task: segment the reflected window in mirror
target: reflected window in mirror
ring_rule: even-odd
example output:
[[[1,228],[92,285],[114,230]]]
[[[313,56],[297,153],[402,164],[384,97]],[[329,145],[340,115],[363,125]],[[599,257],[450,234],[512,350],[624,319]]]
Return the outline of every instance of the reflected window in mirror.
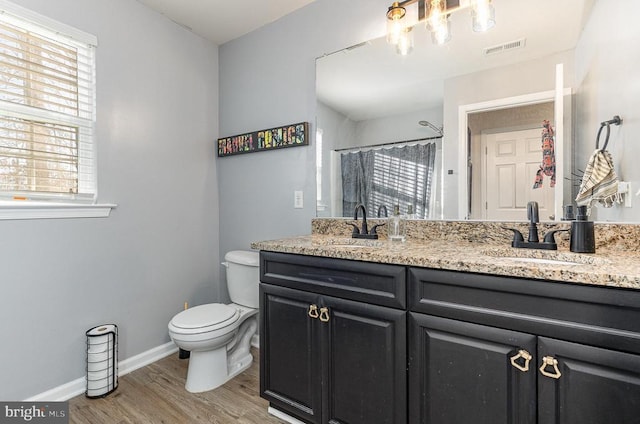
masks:
[[[348,150],[340,152],[340,161],[342,197],[342,215],[347,217],[352,215],[357,204],[364,204],[371,217],[376,216],[376,212],[384,205],[387,211],[392,210],[394,205],[399,205],[403,214],[411,209],[416,218],[426,219],[431,218],[434,207],[434,186],[436,142],[409,145],[385,146],[362,150]]]

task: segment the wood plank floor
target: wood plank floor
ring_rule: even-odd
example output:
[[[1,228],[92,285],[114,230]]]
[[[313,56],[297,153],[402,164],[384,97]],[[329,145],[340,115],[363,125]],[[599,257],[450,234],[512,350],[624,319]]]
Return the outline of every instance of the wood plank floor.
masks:
[[[224,385],[214,390],[197,394],[188,393],[184,388],[189,360],[180,360],[177,353],[119,378],[117,390],[102,399],[88,399],[83,395],[69,400],[70,424],[194,424],[202,423],[277,424],[285,423],[267,413],[268,402],[259,397],[259,352],[253,349],[254,362],[249,369]]]

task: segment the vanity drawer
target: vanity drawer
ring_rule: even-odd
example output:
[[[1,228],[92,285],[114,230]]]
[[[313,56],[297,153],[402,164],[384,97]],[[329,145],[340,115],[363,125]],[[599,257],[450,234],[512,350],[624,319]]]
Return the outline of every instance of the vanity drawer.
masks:
[[[378,305],[402,309],[406,309],[406,268],[402,266],[364,262],[275,252],[260,251],[260,278],[262,282],[316,293]]]
[[[411,311],[520,331],[636,353],[640,353],[640,290],[636,290],[558,282],[418,268],[409,268],[408,304]]]

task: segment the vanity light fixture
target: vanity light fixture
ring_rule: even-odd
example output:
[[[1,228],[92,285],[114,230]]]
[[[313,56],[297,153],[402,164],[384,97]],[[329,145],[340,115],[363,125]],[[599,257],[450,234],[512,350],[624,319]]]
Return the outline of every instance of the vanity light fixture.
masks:
[[[433,42],[440,45],[445,43],[451,39],[450,24],[449,18],[456,11],[466,9],[471,9],[472,25],[473,32],[484,32],[495,26],[495,10],[491,0],[405,0],[400,2],[396,1],[387,10],[387,42],[396,46],[398,53],[406,54],[412,49],[406,47],[413,44],[411,28],[419,22],[425,21],[427,29],[431,32]],[[417,5],[417,16],[411,17],[407,6]]]
[[[404,22],[403,20],[406,14],[406,8],[399,6],[399,4],[396,0],[393,5],[389,7],[387,14],[387,43],[394,45],[398,45],[403,32],[405,28]]]

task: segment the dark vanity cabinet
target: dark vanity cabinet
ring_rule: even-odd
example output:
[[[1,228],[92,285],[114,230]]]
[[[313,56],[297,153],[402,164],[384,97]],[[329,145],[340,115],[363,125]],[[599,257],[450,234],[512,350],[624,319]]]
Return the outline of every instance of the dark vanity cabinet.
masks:
[[[390,424],[406,422],[406,287],[404,267],[268,252],[261,252],[261,281],[260,294],[261,316],[261,369],[260,384],[261,396],[268,400],[273,407],[307,423]]]
[[[547,363],[546,370],[552,374],[545,377],[538,376],[538,422],[542,424],[582,424],[621,423],[640,424],[640,355],[627,353],[611,349],[603,349],[585,345],[540,337],[538,343],[538,353],[539,363],[544,363],[545,358],[553,358],[553,363],[557,362],[557,370]]]
[[[469,422],[476,424],[516,423],[521,424],[577,424],[640,423],[640,292],[628,290],[413,268],[409,278],[409,353],[409,423],[450,424]]]
[[[411,423],[467,423],[482,424],[509,423],[534,424],[536,420],[536,378],[534,365],[526,352],[536,352],[536,338],[532,335],[421,314],[411,314],[409,328],[411,344],[409,354]],[[514,358],[514,366],[509,362]]]
[[[275,408],[306,423],[359,424],[640,424],[640,290],[634,290],[353,261],[262,251],[261,256],[261,377],[261,395]]]

